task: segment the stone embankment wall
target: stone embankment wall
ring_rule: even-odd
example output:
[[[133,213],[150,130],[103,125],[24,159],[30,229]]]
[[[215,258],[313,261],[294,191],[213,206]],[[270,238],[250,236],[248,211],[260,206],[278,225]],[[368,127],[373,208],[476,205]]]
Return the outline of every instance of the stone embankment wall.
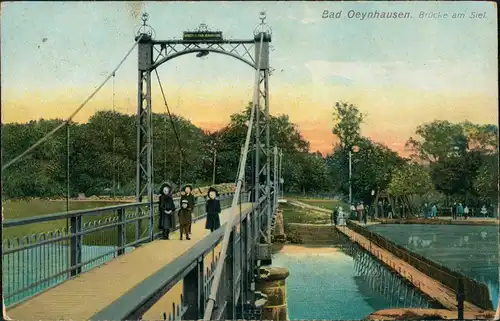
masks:
[[[378,246],[388,251],[406,262],[423,273],[453,290],[458,290],[458,279],[461,278],[464,284],[464,290],[465,300],[472,303],[477,306],[486,310],[493,310],[493,306],[490,297],[487,285],[475,280],[460,273],[452,270],[427,258],[413,252],[383,237],[378,234],[363,227],[355,223],[348,221],[348,227],[355,232],[365,237]]]

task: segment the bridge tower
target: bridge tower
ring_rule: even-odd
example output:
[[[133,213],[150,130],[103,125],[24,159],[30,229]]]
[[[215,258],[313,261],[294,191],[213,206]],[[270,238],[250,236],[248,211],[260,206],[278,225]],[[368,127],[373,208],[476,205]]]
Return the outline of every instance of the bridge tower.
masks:
[[[261,22],[254,31],[255,53],[256,60],[261,57],[259,72],[259,77],[258,102],[256,110],[254,136],[255,141],[254,172],[254,189],[255,201],[257,206],[256,213],[259,220],[260,229],[258,238],[260,240],[256,259],[261,261],[262,264],[271,264],[271,227],[273,211],[273,207],[270,190],[271,186],[271,158],[272,150],[270,144],[269,89],[270,63],[269,58],[269,50],[272,31],[268,24],[265,23],[266,16],[265,12],[261,12],[260,16]],[[263,40],[262,49],[260,53],[260,43],[261,35]],[[261,203],[258,201],[265,196],[265,201]]]
[[[203,57],[211,53],[223,54],[240,60],[259,72],[259,83],[257,105],[255,109],[253,162],[254,194],[254,201],[258,206],[253,216],[256,222],[260,228],[253,231],[255,239],[259,240],[260,245],[254,251],[255,261],[270,262],[271,226],[274,206],[271,197],[271,158],[273,151],[270,144],[269,109],[269,78],[270,74],[269,53],[272,29],[265,23],[266,15],[263,11],[260,15],[260,24],[255,28],[253,39],[243,40],[224,39],[221,31],[210,31],[204,23],[196,31],[184,31],[182,40],[155,40],[155,30],[147,23],[149,17],[146,12],[142,16],[143,23],[138,29],[135,39],[138,43],[138,103],[136,120],[137,128],[136,202],[142,202],[146,196],[149,203],[149,238],[153,240],[153,195],[154,191],[153,162],[153,138],[151,94],[151,73],[162,64],[172,59],[186,54],[195,53],[197,57]],[[136,234],[141,230],[138,223]],[[259,204],[261,197],[265,197],[264,201]],[[260,40],[262,36],[263,41],[261,50]]]

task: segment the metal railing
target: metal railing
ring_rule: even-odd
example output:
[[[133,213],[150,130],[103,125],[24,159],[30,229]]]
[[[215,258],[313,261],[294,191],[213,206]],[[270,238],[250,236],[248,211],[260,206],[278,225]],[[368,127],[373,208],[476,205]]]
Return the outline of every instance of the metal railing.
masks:
[[[255,256],[256,244],[260,241],[259,229],[260,219],[256,214],[257,204],[253,203],[251,207],[241,210],[231,229],[230,240],[225,258],[220,257],[220,249],[217,248],[221,243],[227,223],[206,237],[176,259],[142,282],[108,306],[91,317],[91,320],[141,320],[148,310],[176,285],[182,282],[182,292],[175,302],[169,307],[165,307],[162,315],[150,317],[155,319],[174,320],[197,320],[203,317],[213,281],[217,264],[220,260],[224,260],[224,265],[211,320],[242,319],[247,311],[247,305],[253,298],[249,290],[255,276]],[[259,205],[265,201],[265,196],[258,200]],[[207,256],[210,261],[207,266]]]
[[[18,231],[21,236],[5,238],[2,243],[3,275],[5,304],[10,305],[21,302],[36,294],[51,288],[72,277],[101,265],[131,250],[138,245],[150,241],[148,208],[149,202],[142,202],[97,208],[88,210],[80,210],[4,221],[4,230],[13,234]],[[193,213],[193,219],[197,220],[206,216],[203,198],[199,197]],[[153,234],[155,238],[161,235],[158,225],[158,202],[153,202],[155,223]],[[233,194],[220,194],[221,207],[226,208],[230,206]],[[39,233],[47,226],[60,228],[51,231]],[[173,200],[179,209],[179,197]],[[179,228],[178,223],[175,219],[175,229]],[[21,235],[29,231],[30,235]]]
[[[388,251],[430,277],[440,282],[444,285],[456,292],[459,305],[463,308],[463,300],[467,301],[483,309],[492,310],[493,307],[487,285],[462,274],[414,252],[385,238],[377,233],[348,220],[347,226],[357,233],[363,236],[378,246]]]

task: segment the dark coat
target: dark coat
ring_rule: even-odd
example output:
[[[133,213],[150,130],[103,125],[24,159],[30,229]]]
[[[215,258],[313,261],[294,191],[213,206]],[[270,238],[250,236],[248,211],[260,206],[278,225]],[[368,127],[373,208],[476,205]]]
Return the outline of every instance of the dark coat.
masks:
[[[192,212],[194,210],[195,204],[195,199],[193,194],[187,195],[185,194],[181,196],[180,202],[182,203],[183,200],[187,199],[188,201],[188,209]]]
[[[158,225],[159,229],[166,231],[175,227],[174,219],[175,205],[171,193],[172,193],[172,189],[171,185],[167,183],[163,183],[160,189],[159,206],[159,218]],[[169,194],[167,196],[163,191],[166,186],[169,190]],[[168,211],[169,213],[165,213]]]
[[[187,208],[185,209],[181,208],[179,211],[179,224],[184,226],[188,225],[192,223],[191,211]]]
[[[161,194],[159,200],[159,228],[162,230],[167,230],[171,229],[175,227],[174,221],[175,205],[173,199],[171,195],[167,195]],[[166,213],[167,211],[171,211],[170,213]]]
[[[220,228],[221,224],[220,223],[220,219],[219,215],[221,211],[220,201],[217,199],[208,199],[206,202],[206,211],[207,215],[206,224],[206,229],[213,230]]]

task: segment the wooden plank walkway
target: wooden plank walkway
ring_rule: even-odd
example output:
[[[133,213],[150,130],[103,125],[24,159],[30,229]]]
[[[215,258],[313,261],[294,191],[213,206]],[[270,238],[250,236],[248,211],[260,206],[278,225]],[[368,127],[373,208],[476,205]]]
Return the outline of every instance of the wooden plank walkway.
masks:
[[[353,231],[346,226],[342,227],[338,227],[337,229],[348,237],[352,241],[359,244],[363,248],[371,253],[381,261],[389,266],[416,287],[431,298],[435,300],[449,310],[457,310],[457,304],[456,295],[454,291],[428,276],[386,250],[379,247],[371,242],[363,236]],[[466,301],[464,304],[464,310],[469,311],[480,312],[484,310]]]
[[[88,272],[82,274],[32,298],[8,310],[8,315],[15,320],[89,320],[91,316],[103,309],[122,295],[175,259],[208,235],[209,231],[205,229],[205,219],[193,223],[191,240],[179,241],[179,231],[173,233],[170,240],[159,240],[146,244],[107,263]],[[227,222],[231,213],[231,209],[224,209],[221,214],[221,224]],[[252,203],[243,203],[242,210],[252,208]]]

